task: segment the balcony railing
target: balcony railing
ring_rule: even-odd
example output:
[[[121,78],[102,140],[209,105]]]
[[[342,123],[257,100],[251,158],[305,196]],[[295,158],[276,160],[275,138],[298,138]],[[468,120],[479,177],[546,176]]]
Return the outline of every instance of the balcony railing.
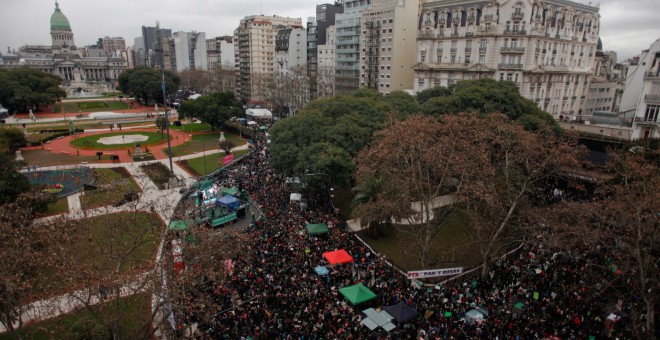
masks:
[[[481,53],[485,53],[487,49],[486,47],[479,47],[479,52]]]
[[[493,20],[493,14],[487,14],[483,16],[484,20],[487,21]]]
[[[468,36],[472,36],[475,34],[472,32],[466,32],[465,34],[466,38]]]
[[[647,94],[644,96],[645,100],[646,101],[651,101],[660,102],[660,94]]]
[[[521,64],[506,64],[500,63],[498,66],[499,69],[522,69],[523,65]]]
[[[469,15],[467,18],[467,22],[474,22],[476,20],[476,16],[474,15]]]
[[[660,72],[647,72],[644,74],[644,78],[648,80],[660,80]]]
[[[506,47],[501,47],[501,52],[504,53],[524,53],[525,51],[525,47],[508,47],[504,46]]]
[[[465,54],[470,54],[472,52],[472,48],[470,47],[466,47],[465,50]]]
[[[503,33],[506,35],[525,35],[527,34],[526,30],[505,30]]]
[[[450,53],[456,53],[457,52],[457,48],[450,48]]]
[[[512,19],[515,20],[522,20],[524,17],[524,13],[522,12],[514,12],[512,15]]]
[[[647,117],[637,117],[636,115],[635,120],[635,122],[642,124],[649,125],[660,125],[660,123],[659,121],[649,120],[645,118]]]
[[[417,39],[420,40],[431,39],[435,39],[437,35],[435,34],[437,33],[433,33],[425,31],[418,31]]]
[[[458,17],[453,17],[452,19],[452,23],[458,23],[460,22],[460,18]]]

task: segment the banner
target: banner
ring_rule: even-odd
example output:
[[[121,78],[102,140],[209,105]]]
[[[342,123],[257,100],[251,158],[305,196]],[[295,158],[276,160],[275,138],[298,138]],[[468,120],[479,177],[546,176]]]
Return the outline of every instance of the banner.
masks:
[[[432,277],[445,276],[460,274],[463,272],[463,267],[458,267],[456,268],[437,269],[431,270],[411,271],[407,272],[407,277],[410,279],[419,279]]]
[[[234,154],[229,154],[223,158],[223,164],[226,165],[230,163],[234,160]]]

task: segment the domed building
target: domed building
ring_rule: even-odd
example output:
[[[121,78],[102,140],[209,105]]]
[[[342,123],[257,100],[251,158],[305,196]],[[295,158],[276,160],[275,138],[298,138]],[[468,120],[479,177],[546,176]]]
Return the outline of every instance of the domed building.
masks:
[[[84,49],[80,49],[76,46],[72,29],[69,20],[60,8],[59,2],[55,2],[55,8],[50,20],[50,33],[52,41],[52,46],[34,45],[26,45],[21,47],[18,53],[8,51],[5,55],[0,54],[0,68],[32,67],[48,73],[58,75],[64,80],[63,87],[70,97],[112,91],[119,76],[127,67],[127,62],[123,57],[115,55],[108,55],[88,56]]]

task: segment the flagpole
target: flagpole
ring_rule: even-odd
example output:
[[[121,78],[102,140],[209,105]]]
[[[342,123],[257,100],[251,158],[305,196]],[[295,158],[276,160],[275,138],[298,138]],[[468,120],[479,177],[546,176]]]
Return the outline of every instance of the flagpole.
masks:
[[[164,57],[162,43],[163,35],[162,37],[162,32],[158,26],[159,35],[159,41],[161,65],[160,64],[161,70],[162,82],[161,86],[163,94],[163,104],[165,109],[165,113],[167,134],[168,155],[170,168],[171,176],[174,176],[172,155],[171,146],[171,142],[169,124],[170,126],[169,117],[169,111],[167,106],[166,93],[166,88],[164,74]]]

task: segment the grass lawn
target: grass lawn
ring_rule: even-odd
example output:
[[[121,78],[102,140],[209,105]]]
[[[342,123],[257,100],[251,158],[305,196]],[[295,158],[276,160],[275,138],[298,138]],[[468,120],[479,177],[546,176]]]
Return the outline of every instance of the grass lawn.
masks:
[[[24,326],[21,333],[23,338],[40,339],[108,339],[109,335],[100,322],[86,309],[81,309],[70,314]],[[109,320],[119,315],[121,328],[118,338],[136,338],[140,332],[142,326],[149,323],[150,307],[150,296],[146,293],[142,293],[120,299],[117,307],[111,301],[92,307],[95,313],[104,320]],[[0,340],[12,339],[7,332],[0,335]],[[114,308],[118,308],[118,314]]]
[[[167,136],[166,133],[161,140],[161,134],[158,132],[139,131],[133,132],[126,131],[128,132],[116,132],[93,135],[77,138],[71,141],[70,144],[75,147],[91,149],[121,149],[127,147],[134,147],[136,143],[135,142],[129,143],[109,145],[98,143],[99,138],[117,136],[140,135],[148,136],[148,141],[138,142],[142,147],[161,143],[167,140]]]
[[[96,180],[95,185],[100,189],[96,190],[86,191],[80,196],[81,204],[84,209],[91,209],[111,205],[123,199],[126,194],[132,191],[139,192],[140,188],[125,168],[119,167],[115,168],[100,168],[94,169],[94,176]]]
[[[88,101],[84,102],[76,102],[56,103],[55,106],[54,111],[58,113],[63,112],[63,107],[65,112],[69,112],[73,113],[82,112],[113,111],[120,110],[125,110],[130,108],[130,106],[127,102],[121,101]]]
[[[454,210],[450,215],[450,220],[432,242],[434,246],[430,250],[439,261],[433,268],[458,267],[470,267],[480,264],[482,259],[479,251],[473,243],[475,239],[473,231],[468,226],[468,216],[458,210]],[[397,266],[403,270],[417,270],[422,269],[417,258],[413,239],[408,234],[391,230],[385,230],[383,236],[375,239],[370,237],[368,229],[356,233],[377,252],[383,254]]]
[[[170,125],[170,129],[173,130],[188,132],[192,131],[193,133],[197,132],[210,131],[212,127],[208,124],[204,123],[195,123],[189,124],[186,122],[182,121],[182,125],[180,126],[176,126],[172,124]]]
[[[68,202],[67,197],[60,197],[62,198],[58,198],[55,202],[48,204],[48,209],[46,213],[46,215],[56,215],[65,213],[69,211]]]
[[[194,158],[178,162],[190,170],[192,170],[201,176],[209,174],[225,166],[222,164],[225,153],[221,152],[215,154]],[[250,151],[248,150],[240,150],[235,152],[234,153],[234,157],[237,158]],[[206,164],[204,163],[206,158]]]
[[[46,166],[62,165],[69,164],[78,164],[82,162],[91,162],[98,161],[98,156],[81,156],[60,154],[43,150],[28,150],[26,151],[22,151],[22,156],[29,165]],[[101,160],[109,160],[108,156],[102,156]]]
[[[160,234],[164,226],[162,221],[154,214],[143,212],[120,212],[120,213],[101,215],[70,222],[70,228],[75,228],[76,232],[80,237],[75,243],[71,245],[69,250],[74,257],[81,266],[94,268],[102,275],[106,275],[114,271],[118,263],[114,258],[121,254],[128,253],[127,257],[120,268],[120,272],[136,269],[145,269],[149,266],[158,246]],[[135,249],[130,250],[134,245]]]
[[[192,154],[210,150],[214,150],[218,148],[218,140],[220,135],[219,132],[215,132],[192,135],[192,140],[178,146],[172,147],[172,153],[174,157]],[[244,145],[247,141],[234,134],[225,132],[225,140],[232,142],[236,146]],[[167,147],[163,150],[167,155]]]

